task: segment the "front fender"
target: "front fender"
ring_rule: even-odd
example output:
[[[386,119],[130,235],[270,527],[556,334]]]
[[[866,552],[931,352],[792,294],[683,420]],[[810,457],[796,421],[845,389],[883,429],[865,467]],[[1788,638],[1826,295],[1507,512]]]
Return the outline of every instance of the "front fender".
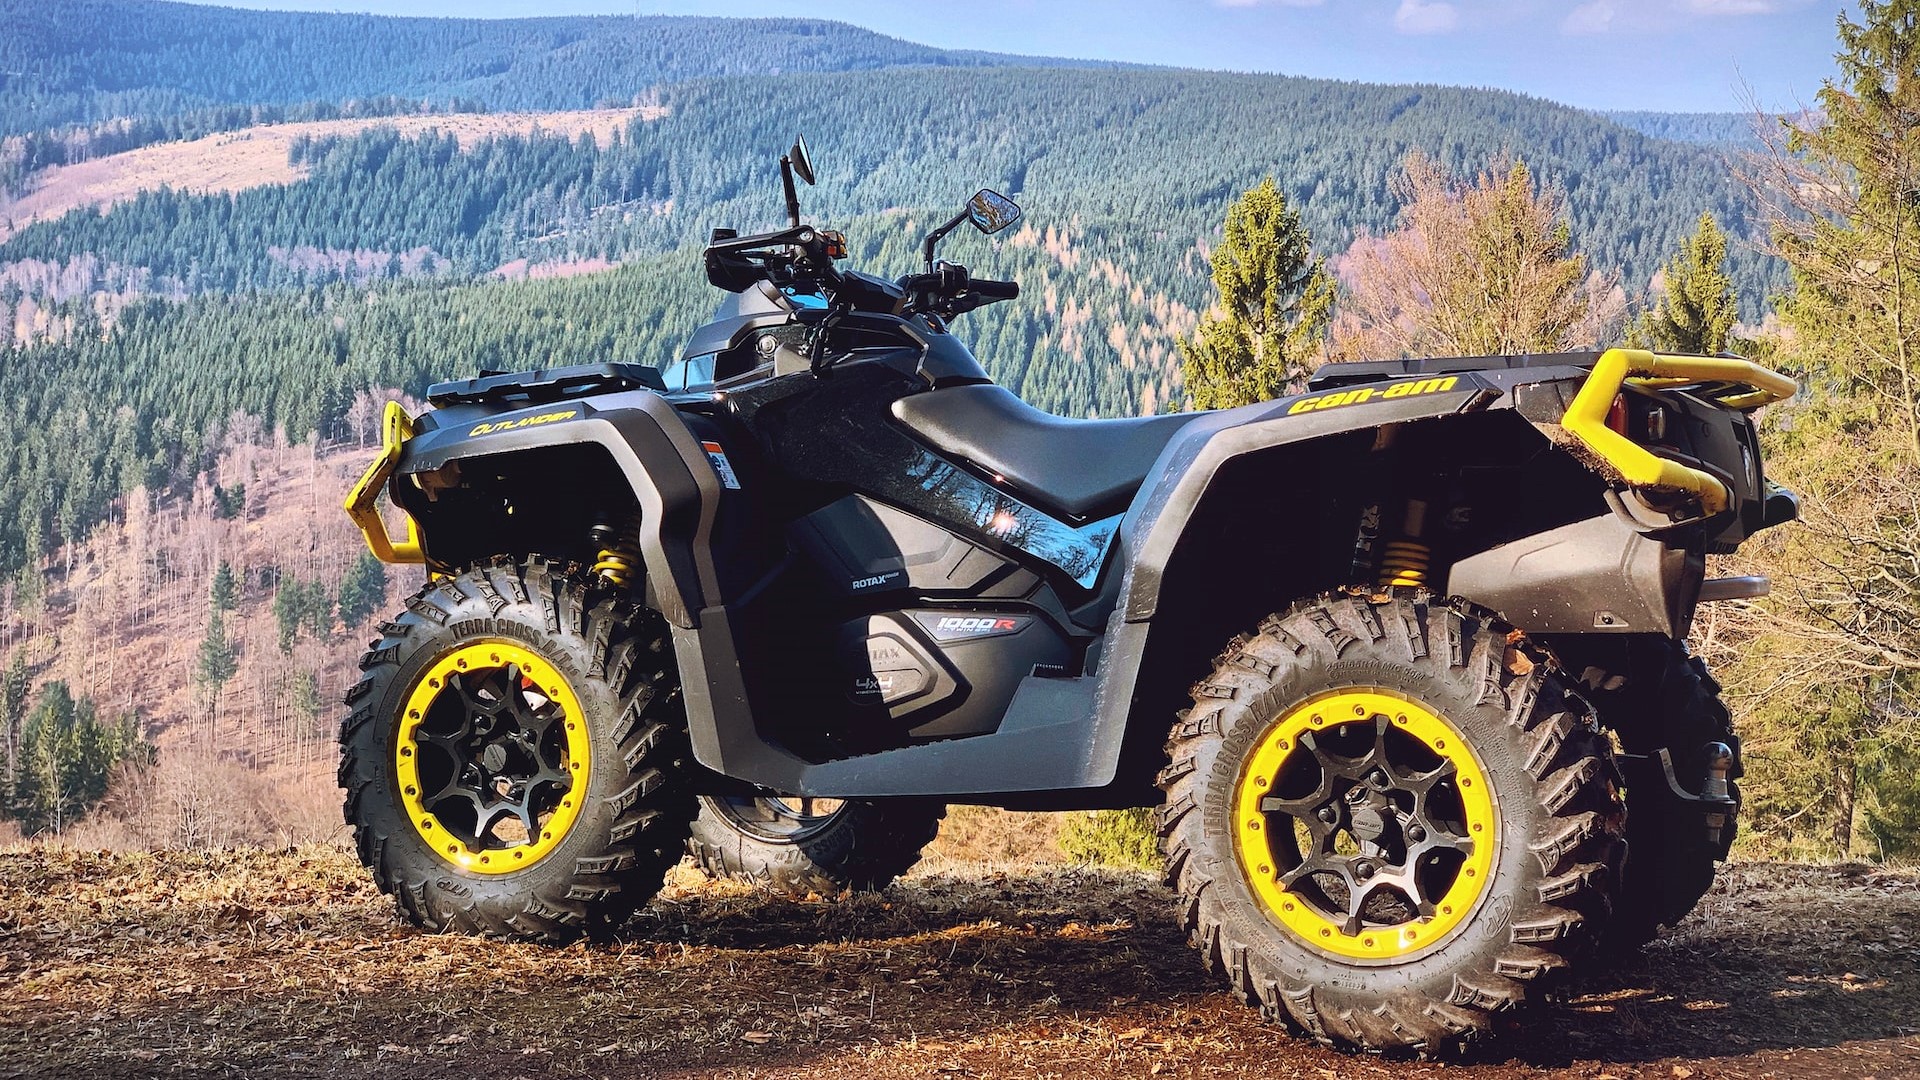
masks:
[[[417,554],[430,567],[445,568],[460,539],[438,521],[433,494],[436,477],[464,463],[562,447],[593,448],[604,454],[628,489],[639,516],[639,543],[654,604],[665,618],[679,627],[696,627],[700,610],[716,601],[719,591],[709,540],[720,499],[721,483],[700,444],[673,407],[656,393],[632,391],[590,398],[549,403],[506,412],[483,413],[459,408],[433,411],[420,417],[421,431],[403,443],[390,464],[389,495],[408,516],[412,550],[388,542],[389,552],[383,553],[384,530],[377,537],[363,516],[371,497],[365,490],[373,471],[364,480],[348,503],[376,556]]]

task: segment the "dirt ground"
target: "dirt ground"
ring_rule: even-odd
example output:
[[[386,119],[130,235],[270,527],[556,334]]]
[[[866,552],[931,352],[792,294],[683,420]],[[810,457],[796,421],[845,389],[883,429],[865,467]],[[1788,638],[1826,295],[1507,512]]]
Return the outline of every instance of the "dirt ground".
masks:
[[[1586,979],[1567,1002],[1539,1013],[1473,1063],[1447,1066],[1345,1056],[1293,1039],[1236,1005],[1204,974],[1170,917],[1170,897],[1144,876],[1052,868],[1010,873],[957,869],[918,875],[880,897],[785,903],[680,871],[668,891],[608,945],[546,949],[405,930],[348,855],[329,848],[203,855],[28,852],[0,855],[0,1076],[11,1077],[720,1077],[1046,1077],[1255,1076],[1275,1080],[1386,1076],[1484,1078],[1912,1077],[1920,1074],[1920,874],[1864,867],[1734,866],[1688,924],[1639,956]]]

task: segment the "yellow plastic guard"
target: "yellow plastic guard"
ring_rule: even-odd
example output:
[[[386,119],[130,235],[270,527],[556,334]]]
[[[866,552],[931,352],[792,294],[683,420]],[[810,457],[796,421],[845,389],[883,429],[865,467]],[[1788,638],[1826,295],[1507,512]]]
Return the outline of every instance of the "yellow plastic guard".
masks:
[[[397,564],[424,564],[426,559],[419,539],[417,525],[411,517],[407,516],[407,540],[398,543],[391,539],[376,504],[399,459],[403,444],[415,433],[411,420],[398,401],[389,401],[382,419],[382,448],[379,456],[350,491],[344,503],[345,510],[364,536],[371,552],[383,562]]]
[[[1731,496],[1723,484],[1710,474],[1655,455],[1605,426],[1610,406],[1629,377],[1636,377],[1653,387],[1670,387],[1704,382],[1729,383],[1748,388],[1743,392],[1714,399],[1724,407],[1745,410],[1791,397],[1798,389],[1793,379],[1743,359],[1670,355],[1617,347],[1602,354],[1563,417],[1562,427],[1615,470],[1623,481],[1631,487],[1675,489],[1695,494],[1708,514],[1724,511]]]

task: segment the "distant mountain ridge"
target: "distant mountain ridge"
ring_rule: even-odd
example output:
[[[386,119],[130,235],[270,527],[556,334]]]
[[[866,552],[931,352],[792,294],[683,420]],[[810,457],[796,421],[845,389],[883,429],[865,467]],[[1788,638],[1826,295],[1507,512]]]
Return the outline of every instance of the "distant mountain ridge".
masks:
[[[1761,145],[1758,135],[1759,125],[1779,119],[1750,112],[1675,113],[1648,111],[1602,111],[1595,114],[1649,137],[1677,142],[1742,150],[1757,150]]]
[[[224,105],[289,104],[394,95],[411,98],[474,99],[495,110],[575,109],[628,101],[661,84],[711,77],[875,70],[900,67],[1112,67],[1100,62],[948,50],[920,45],[835,21],[801,19],[736,19],[690,16],[568,16],[514,19],[407,18],[359,14],[260,11],[142,0],[0,0],[0,136],[132,115],[158,116]]]

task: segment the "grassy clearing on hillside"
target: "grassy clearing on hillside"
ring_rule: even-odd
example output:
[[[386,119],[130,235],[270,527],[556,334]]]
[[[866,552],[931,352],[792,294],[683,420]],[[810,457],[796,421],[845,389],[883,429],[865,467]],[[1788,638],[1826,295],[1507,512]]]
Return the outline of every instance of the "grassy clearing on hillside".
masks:
[[[974,869],[920,875],[883,895],[793,904],[684,872],[610,944],[550,949],[405,930],[349,855],[326,847],[274,852],[103,854],[36,851],[0,856],[0,1076],[504,1077],[525,1076],[1213,1076],[1708,1077],[1913,1075],[1920,1065],[1920,875],[1858,867],[1736,866],[1683,930],[1578,987],[1569,1007],[1539,1013],[1527,1030],[1468,1067],[1398,1064],[1325,1052],[1261,1022],[1205,978],[1172,917],[1170,897],[1144,875],[1060,869],[1012,874]]]

